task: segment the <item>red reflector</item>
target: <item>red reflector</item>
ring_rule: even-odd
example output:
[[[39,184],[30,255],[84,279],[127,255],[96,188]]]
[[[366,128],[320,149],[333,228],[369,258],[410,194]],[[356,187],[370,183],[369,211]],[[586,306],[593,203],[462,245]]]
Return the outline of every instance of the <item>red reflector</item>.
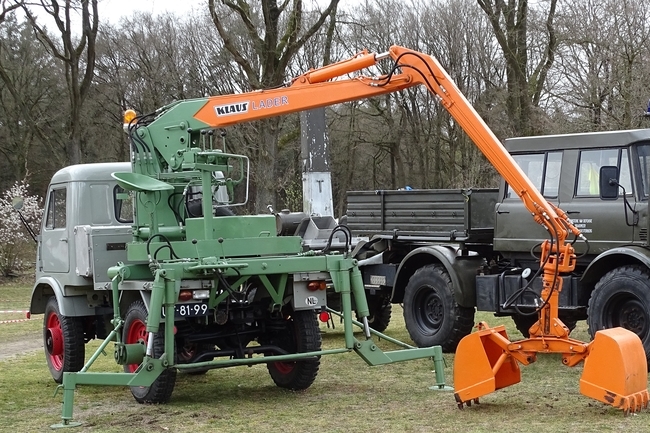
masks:
[[[310,281],[308,284],[308,290],[313,291],[321,290],[325,290],[327,286],[325,281]]]
[[[319,320],[324,323],[328,322],[330,318],[330,316],[328,312],[324,311],[320,313],[319,314]]]
[[[179,294],[179,301],[188,301],[193,299],[193,292],[190,290],[181,290]]]
[[[31,318],[31,313],[28,311],[26,314],[26,318],[29,319]]]
[[[175,325],[173,329],[173,333],[175,336],[177,332],[177,328]]]

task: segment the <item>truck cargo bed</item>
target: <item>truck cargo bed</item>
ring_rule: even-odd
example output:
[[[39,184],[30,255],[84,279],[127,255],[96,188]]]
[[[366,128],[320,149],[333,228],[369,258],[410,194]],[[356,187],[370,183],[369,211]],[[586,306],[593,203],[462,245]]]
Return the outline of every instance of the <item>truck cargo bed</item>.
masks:
[[[435,190],[399,190],[351,191],[347,193],[347,224],[355,236],[367,236],[382,235],[397,238],[415,238],[420,240],[464,242],[471,243],[491,243],[494,233],[494,210],[498,195],[498,189],[439,189]]]

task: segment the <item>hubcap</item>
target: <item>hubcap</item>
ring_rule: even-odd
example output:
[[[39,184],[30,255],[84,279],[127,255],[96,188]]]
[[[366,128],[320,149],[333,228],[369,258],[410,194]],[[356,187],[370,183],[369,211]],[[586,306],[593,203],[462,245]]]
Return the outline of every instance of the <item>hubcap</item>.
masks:
[[[146,327],[145,323],[140,320],[134,320],[131,325],[127,331],[125,340],[126,344],[130,344],[143,343],[146,345],[147,341],[147,334]],[[131,373],[135,372],[140,364],[129,364],[127,367]]]
[[[623,296],[611,303],[608,313],[607,322],[608,327],[615,327],[619,326],[629,330],[637,334],[642,340],[648,335],[650,323],[650,318],[642,303],[637,297],[627,294],[624,298]]]
[[[418,294],[415,298],[415,304],[421,306],[417,311],[418,313],[416,319],[420,328],[427,331],[430,330],[438,330],[442,324],[444,317],[444,306],[441,299],[436,290],[433,287],[427,286],[421,288]]]
[[[51,365],[57,370],[61,370],[63,366],[63,349],[64,345],[63,338],[63,334],[58,316],[54,313],[51,313],[47,319],[47,328],[45,332],[45,347],[47,351]]]

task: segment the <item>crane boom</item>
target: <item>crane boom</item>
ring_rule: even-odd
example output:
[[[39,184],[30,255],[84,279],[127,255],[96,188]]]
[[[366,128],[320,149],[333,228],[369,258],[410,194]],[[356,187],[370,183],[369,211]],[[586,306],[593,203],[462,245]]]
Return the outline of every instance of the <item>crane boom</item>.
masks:
[[[539,321],[530,328],[530,338],[514,343],[509,341],[503,327],[490,328],[485,324],[479,324],[479,331],[465,337],[459,344],[455,361],[456,399],[460,407],[492,391],[519,382],[520,376],[517,361],[525,365],[535,361],[537,353],[561,353],[564,365],[573,366],[585,359],[585,367],[581,381],[581,393],[627,411],[636,411],[648,405],[647,368],[643,347],[637,335],[620,327],[597,332],[593,343],[585,343],[569,338],[569,330],[558,318],[559,293],[562,288],[562,276],[575,270],[576,260],[573,247],[567,240],[570,235],[586,240],[563,211],[546,200],[525,174],[458,88],[437,60],[428,55],[399,46],[391,46],[387,53],[375,54],[364,51],[350,59],[304,73],[280,88],[181,101],[160,109],[146,122],[150,132],[141,131],[134,145],[134,172],[154,174],[172,170],[195,169],[203,163],[196,158],[207,158],[200,152],[188,151],[191,146],[199,141],[199,131],[227,126],[400,91],[414,86],[423,85],[435,96],[520,198],[535,220],[547,230],[550,238],[542,243],[540,259],[543,305],[538,308]],[[393,66],[388,74],[372,77],[358,74],[360,70],[375,66],[382,59],[392,59]],[[612,385],[603,373],[612,368],[612,359],[616,359],[617,367],[624,374]],[[155,142],[151,137],[167,137]],[[612,351],[619,353],[618,357],[611,355]]]

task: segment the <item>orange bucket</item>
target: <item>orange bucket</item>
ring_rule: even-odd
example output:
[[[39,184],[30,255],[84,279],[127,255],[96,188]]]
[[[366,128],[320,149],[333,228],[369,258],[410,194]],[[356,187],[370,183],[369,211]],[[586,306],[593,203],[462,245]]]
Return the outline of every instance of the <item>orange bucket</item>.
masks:
[[[455,398],[460,408],[464,403],[471,404],[472,400],[476,401],[480,397],[500,389],[520,382],[521,377],[520,370],[516,360],[504,350],[509,343],[505,327],[501,325],[493,328],[481,329],[463,338],[459,343],[454,360],[454,378]]]
[[[580,392],[584,395],[623,410],[627,413],[636,412],[648,406],[649,395],[647,390],[648,370],[646,355],[642,344],[638,336],[633,332],[619,327],[596,332],[594,339],[590,344],[589,354],[586,358],[583,373],[580,380]]]

